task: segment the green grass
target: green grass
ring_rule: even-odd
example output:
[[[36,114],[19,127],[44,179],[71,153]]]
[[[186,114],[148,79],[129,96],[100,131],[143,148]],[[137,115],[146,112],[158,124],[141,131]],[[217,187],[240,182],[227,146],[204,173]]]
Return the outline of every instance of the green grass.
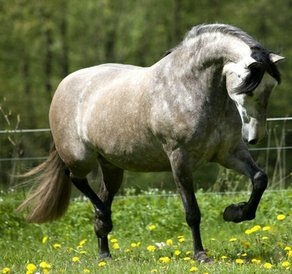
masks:
[[[222,218],[222,213],[225,207],[232,203],[247,200],[249,194],[225,195],[217,195],[199,192],[197,196],[202,214],[201,231],[204,245],[210,255],[214,258],[214,262],[209,264],[199,264],[191,259],[193,254],[190,232],[184,220],[184,214],[179,196],[159,196],[155,193],[137,196],[117,197],[113,206],[113,213],[114,229],[110,236],[111,246],[115,245],[118,249],[112,249],[112,260],[101,263],[98,259],[97,243],[93,230],[93,212],[89,201],[73,200],[66,215],[60,220],[50,224],[39,225],[26,223],[23,216],[13,211],[23,198],[21,193],[0,193],[0,274],[7,266],[14,273],[26,273],[28,263],[34,264],[37,268],[33,273],[46,273],[45,269],[40,267],[40,262],[45,262],[51,265],[50,273],[171,273],[205,273],[290,273],[292,268],[282,266],[283,262],[289,262],[292,266],[292,253],[288,250],[292,245],[292,190],[282,192],[267,192],[263,197],[256,220],[239,224],[225,223]],[[280,221],[276,218],[281,214],[285,215],[285,219]],[[167,262],[160,261],[161,257],[167,257],[171,260]],[[147,246],[156,246],[153,252],[147,250]],[[236,263],[236,259],[241,259],[243,264]],[[273,267],[269,270],[266,263],[270,263]],[[257,230],[253,227],[257,225],[261,227]],[[185,240],[180,243],[179,239]],[[256,264],[253,259],[258,260]],[[253,232],[248,234],[244,232]]]

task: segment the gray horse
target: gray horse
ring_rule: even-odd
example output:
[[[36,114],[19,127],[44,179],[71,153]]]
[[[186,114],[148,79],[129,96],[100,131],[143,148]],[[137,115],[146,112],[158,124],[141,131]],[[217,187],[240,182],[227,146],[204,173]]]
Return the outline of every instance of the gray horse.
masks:
[[[54,143],[47,161],[30,171],[27,176],[39,175],[40,184],[19,209],[31,208],[30,221],[40,223],[54,220],[63,215],[68,207],[72,182],[92,203],[96,212],[95,231],[98,238],[100,257],[110,257],[107,235],[112,230],[111,207],[113,199],[121,184],[124,170],[139,171],[171,171],[183,202],[187,223],[191,229],[194,245],[194,259],[201,261],[209,261],[202,244],[200,233],[200,223],[201,215],[194,193],[192,178],[192,172],[208,161],[216,162],[250,177],[253,187],[250,198],[247,202],[231,205],[225,209],[224,220],[238,222],[253,219],[262,195],[267,185],[267,175],[255,164],[244,142],[255,144],[265,135],[266,113],[269,96],[274,86],[280,82],[280,75],[275,63],[284,58],[264,48],[250,36],[241,30],[230,25],[218,24],[194,26],[180,44],[154,65],[144,68],[130,65],[112,64],[105,64],[80,70],[71,74],[62,81],[58,87],[51,104],[49,118]],[[102,172],[101,190],[98,195],[92,190],[85,177],[98,164]]]

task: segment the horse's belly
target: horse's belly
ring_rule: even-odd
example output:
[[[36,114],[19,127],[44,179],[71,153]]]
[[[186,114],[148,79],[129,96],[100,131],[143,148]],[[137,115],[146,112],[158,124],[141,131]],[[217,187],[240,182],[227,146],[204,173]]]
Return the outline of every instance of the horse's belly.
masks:
[[[136,142],[132,138],[131,142],[114,142],[113,138],[107,140],[106,144],[98,143],[97,150],[106,160],[119,167],[126,170],[135,171],[148,172],[153,171],[170,171],[170,166],[169,161],[167,156],[163,150],[162,147],[153,142],[149,141],[148,143],[144,142],[138,142],[142,140],[138,140]]]

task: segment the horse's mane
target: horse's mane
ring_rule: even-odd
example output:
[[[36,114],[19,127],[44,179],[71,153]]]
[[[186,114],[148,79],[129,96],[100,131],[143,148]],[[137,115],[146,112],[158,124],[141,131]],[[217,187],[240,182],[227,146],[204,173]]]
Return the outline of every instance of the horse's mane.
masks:
[[[224,24],[202,24],[193,27],[186,35],[183,41],[177,46],[171,50],[167,51],[165,55],[167,55],[184,44],[191,39],[198,37],[203,34],[208,33],[212,33],[216,32],[228,35],[235,37],[239,39],[249,46],[252,52],[251,57],[262,65],[251,69],[251,72],[239,88],[242,92],[251,92],[258,86],[261,81],[265,71],[269,73],[279,84],[281,80],[280,73],[277,68],[275,64],[270,60],[269,55],[272,51],[266,49],[258,42],[248,34],[240,29],[236,27],[230,25]]]

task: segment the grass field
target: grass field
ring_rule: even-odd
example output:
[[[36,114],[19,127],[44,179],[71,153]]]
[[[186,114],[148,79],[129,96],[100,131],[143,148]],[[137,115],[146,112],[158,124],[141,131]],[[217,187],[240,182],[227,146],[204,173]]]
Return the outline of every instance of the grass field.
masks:
[[[13,211],[23,198],[23,194],[13,192],[0,194],[0,273],[124,273],[255,273],[291,273],[292,266],[292,189],[284,192],[267,192],[263,197],[256,220],[239,224],[225,223],[222,218],[222,213],[225,207],[232,203],[243,201],[248,198],[248,194],[217,195],[199,192],[197,195],[202,214],[201,230],[204,244],[209,253],[214,259],[214,263],[200,264],[192,260],[193,253],[190,232],[184,220],[184,216],[180,198],[175,195],[160,195],[155,191],[137,196],[116,197],[113,207],[114,230],[109,234],[113,259],[108,261],[98,261],[97,245],[92,225],[93,221],[92,210],[90,203],[81,199],[72,201],[69,211],[61,220],[50,224],[41,225],[29,224],[25,222],[23,215]]]

